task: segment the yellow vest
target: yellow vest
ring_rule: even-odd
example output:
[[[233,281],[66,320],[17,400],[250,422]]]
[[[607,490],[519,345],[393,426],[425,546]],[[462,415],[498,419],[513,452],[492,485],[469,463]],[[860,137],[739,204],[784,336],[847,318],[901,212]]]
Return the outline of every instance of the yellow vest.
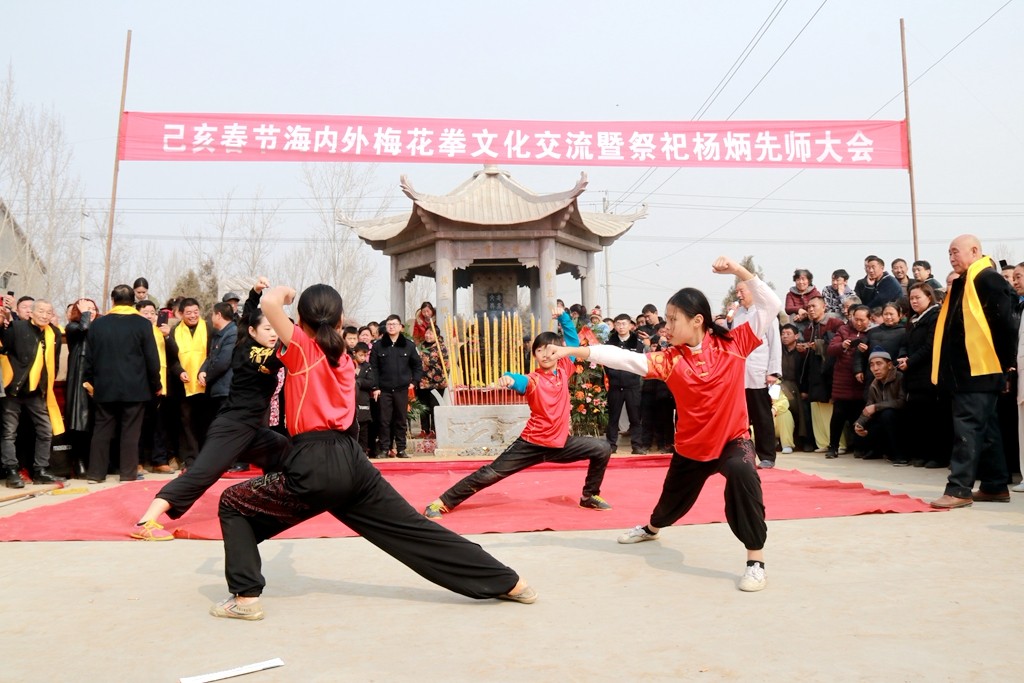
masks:
[[[167,377],[166,346],[166,341],[163,335],[158,328],[154,324],[153,330],[160,363],[160,371],[161,391],[160,395],[167,395]]]
[[[193,334],[184,322],[179,323],[174,330],[174,335],[178,348],[178,358],[183,370],[189,376],[189,382],[184,384],[186,397],[204,393],[206,388],[199,385],[198,374],[207,354],[207,326],[204,320],[200,318]]]

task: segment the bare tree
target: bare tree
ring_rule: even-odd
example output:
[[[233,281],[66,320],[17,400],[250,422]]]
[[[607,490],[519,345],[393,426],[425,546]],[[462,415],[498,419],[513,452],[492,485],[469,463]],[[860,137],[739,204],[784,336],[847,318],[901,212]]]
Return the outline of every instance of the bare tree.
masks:
[[[24,269],[21,286],[29,293],[51,299],[58,310],[78,297],[78,278],[67,277],[79,262],[81,217],[81,183],[71,169],[71,147],[65,136],[64,124],[54,111],[21,105],[17,101],[12,75],[9,69],[7,81],[0,86],[0,191],[11,216],[0,229],[13,230],[14,220],[19,221],[22,231],[20,262],[33,265]]]
[[[293,270],[299,277],[293,280],[298,287],[321,282],[331,284],[343,295],[348,315],[356,319],[362,314],[368,300],[370,280],[374,272],[372,252],[350,229],[338,225],[338,219],[343,216],[376,217],[388,209],[389,200],[380,198],[382,190],[374,186],[375,165],[337,164],[305,164],[302,169],[303,181],[311,195],[309,204],[315,213],[317,222],[314,228],[315,239],[298,250],[297,268]]]

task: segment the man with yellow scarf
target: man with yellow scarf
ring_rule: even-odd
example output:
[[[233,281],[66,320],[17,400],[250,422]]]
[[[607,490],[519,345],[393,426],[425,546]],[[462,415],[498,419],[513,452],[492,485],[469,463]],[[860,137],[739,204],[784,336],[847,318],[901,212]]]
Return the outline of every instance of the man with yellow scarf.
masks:
[[[11,371],[4,371],[6,398],[3,403],[2,436],[0,443],[0,458],[7,471],[6,484],[12,488],[23,488],[15,444],[22,408],[26,409],[34,423],[36,435],[32,479],[35,484],[50,484],[65,481],[48,471],[52,436],[64,433],[63,419],[53,391],[54,382],[58,374],[61,342],[61,330],[51,323],[53,308],[47,300],[38,299],[33,302],[29,319],[12,321],[2,332],[2,345]]]
[[[181,322],[174,329],[172,335],[178,350],[176,370],[180,367],[178,377],[184,388],[184,399],[181,404],[181,434],[179,455],[185,468],[189,467],[194,462],[204,441],[209,421],[206,387],[198,381],[200,372],[209,352],[211,337],[208,324],[201,316],[199,301],[193,298],[184,298],[179,306],[182,316]]]
[[[974,502],[1009,502],[1008,475],[997,417],[996,404],[999,394],[1007,389],[1006,371],[1015,365],[1016,331],[1013,326],[1014,292],[996,269],[991,258],[983,254],[980,240],[973,235],[961,235],[951,242],[948,253],[951,266],[958,277],[952,282],[939,314],[933,345],[932,382],[952,397],[952,422],[954,433],[950,472],[943,496],[930,503],[935,508],[957,508],[970,506]],[[976,479],[980,480],[979,490],[972,491]]]

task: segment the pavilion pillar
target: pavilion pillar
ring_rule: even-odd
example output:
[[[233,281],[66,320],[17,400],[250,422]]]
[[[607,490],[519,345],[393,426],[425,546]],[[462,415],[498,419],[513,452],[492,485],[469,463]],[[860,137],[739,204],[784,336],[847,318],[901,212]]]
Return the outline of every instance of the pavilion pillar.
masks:
[[[582,302],[588,311],[592,310],[598,303],[596,263],[595,253],[587,251],[586,254],[586,272],[581,278],[581,286]]]
[[[530,295],[530,309],[534,318],[538,320],[545,320],[550,313],[542,309],[542,300],[540,288],[540,272],[539,268],[528,268],[528,280]]]
[[[452,244],[450,240],[438,240],[435,246],[435,276],[437,319],[436,324],[442,326],[454,317],[454,279],[452,257]]]
[[[404,273],[398,269],[398,259],[392,255],[390,260],[391,276],[391,287],[390,291],[391,307],[391,314],[398,314],[404,321],[406,313],[406,284],[404,280]]]
[[[550,310],[554,307],[556,299],[556,280],[557,270],[556,247],[554,238],[541,238],[539,246],[539,282],[541,314],[538,321],[549,320]],[[541,327],[546,328],[547,324]]]

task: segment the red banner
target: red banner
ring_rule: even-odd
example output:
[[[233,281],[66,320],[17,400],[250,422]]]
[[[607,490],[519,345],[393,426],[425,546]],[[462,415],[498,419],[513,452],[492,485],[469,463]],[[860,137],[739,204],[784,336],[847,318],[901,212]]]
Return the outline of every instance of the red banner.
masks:
[[[906,134],[904,121],[567,122],[299,115],[218,114],[124,112],[119,152],[120,160],[161,161],[316,161],[604,166],[870,168],[907,168]]]

